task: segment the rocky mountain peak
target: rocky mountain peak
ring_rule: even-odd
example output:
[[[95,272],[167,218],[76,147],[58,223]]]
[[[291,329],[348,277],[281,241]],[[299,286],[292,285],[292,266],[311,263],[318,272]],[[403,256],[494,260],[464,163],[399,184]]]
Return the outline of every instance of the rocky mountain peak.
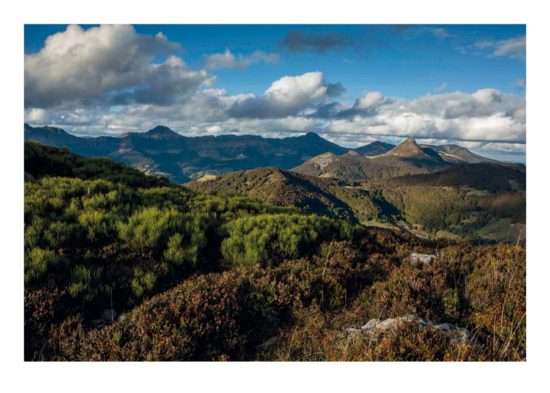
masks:
[[[394,156],[409,158],[430,158],[417,143],[413,137],[408,137],[407,139],[397,146],[388,152],[387,155]]]

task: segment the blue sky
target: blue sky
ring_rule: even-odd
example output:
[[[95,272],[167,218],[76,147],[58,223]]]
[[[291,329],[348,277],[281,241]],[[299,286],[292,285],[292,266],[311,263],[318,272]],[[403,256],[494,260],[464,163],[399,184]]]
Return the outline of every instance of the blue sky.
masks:
[[[148,125],[161,122],[184,134],[237,132],[270,135],[315,131],[339,143],[352,146],[378,139],[395,140],[409,135],[435,142],[455,141],[489,155],[524,160],[525,124],[525,25],[134,25],[130,30],[84,25],[69,31],[66,25],[25,25],[26,121],[36,124],[53,123],[77,134],[95,135],[147,129]],[[47,45],[47,38],[57,33],[56,40]],[[121,53],[118,63],[111,58]],[[65,75],[54,75],[63,68]],[[330,115],[322,110],[331,107]]]

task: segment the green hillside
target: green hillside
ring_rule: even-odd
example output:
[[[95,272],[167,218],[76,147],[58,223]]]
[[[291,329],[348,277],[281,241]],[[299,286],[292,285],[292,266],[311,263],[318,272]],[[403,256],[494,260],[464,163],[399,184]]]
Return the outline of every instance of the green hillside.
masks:
[[[346,221],[303,212],[297,208],[277,206],[245,196],[203,194],[103,161],[84,159],[66,151],[25,144],[25,360],[525,360],[525,250],[522,246],[484,245],[421,240],[407,233],[355,226]],[[360,326],[371,319],[401,317],[411,314],[435,323],[425,327],[409,322],[378,336],[352,335],[345,329]],[[418,267],[412,266],[409,258],[411,251],[438,254],[434,264]],[[447,322],[468,330],[468,338],[460,342],[434,325]]]
[[[374,219],[378,216],[380,208],[372,199],[367,191],[342,187],[342,183],[329,179],[320,179],[274,168],[260,168],[252,170],[236,172],[214,177],[208,176],[193,182],[187,183],[185,186],[197,191],[211,193],[218,193],[247,195],[275,205],[282,206],[296,207],[305,212],[318,214],[347,220],[354,223],[367,219]]]
[[[278,206],[296,207],[305,212],[318,214],[362,224],[405,228],[425,237],[457,237],[482,240],[502,240],[514,243],[525,239],[525,173],[520,166],[509,166],[484,163],[453,168],[433,174],[415,175],[365,182],[357,182],[308,176],[272,168],[263,168],[226,174],[218,176],[206,176],[185,186],[197,191],[218,194],[247,195]]]

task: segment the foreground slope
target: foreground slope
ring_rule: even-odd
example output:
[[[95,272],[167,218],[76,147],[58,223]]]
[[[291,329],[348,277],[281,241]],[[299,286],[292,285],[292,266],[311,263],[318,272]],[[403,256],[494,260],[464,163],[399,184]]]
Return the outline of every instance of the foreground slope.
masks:
[[[245,197],[200,194],[173,184],[154,184],[150,177],[134,171],[107,164],[97,169],[95,162],[61,150],[26,144],[25,217],[25,360],[477,360],[525,360],[525,249],[520,246],[490,245],[425,241],[404,232],[362,228],[317,215],[306,215],[293,208],[277,207]],[[377,319],[404,321],[393,329],[371,334],[358,328]],[[411,264],[411,251],[436,254],[435,262],[419,266]],[[52,162],[58,163],[51,171],[42,169]],[[419,326],[415,317],[431,323]],[[117,179],[114,183],[98,176]]]

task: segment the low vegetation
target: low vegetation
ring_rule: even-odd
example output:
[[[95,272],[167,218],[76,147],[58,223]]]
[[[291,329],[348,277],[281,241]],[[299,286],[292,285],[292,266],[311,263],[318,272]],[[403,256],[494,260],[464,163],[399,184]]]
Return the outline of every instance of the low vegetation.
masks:
[[[214,194],[248,195],[280,206],[297,207],[306,212],[322,215],[355,223],[388,225],[420,230],[425,237],[436,237],[443,231],[449,236],[472,240],[500,240],[512,243],[525,240],[525,172],[519,167],[484,163],[460,167],[437,173],[402,177],[385,180],[363,181],[318,178],[272,168],[264,168],[227,174],[186,184],[189,189]],[[471,168],[471,176],[467,176]]]
[[[525,249],[520,245],[480,245],[422,240],[408,233],[366,228],[333,218],[306,213],[296,208],[275,206],[248,197],[200,193],[105,162],[98,170],[96,160],[87,160],[64,151],[26,143],[25,218],[25,360],[525,360]],[[412,313],[439,323],[452,323],[472,331],[472,341],[458,343],[432,330],[409,324],[375,338],[365,335],[351,335],[344,329],[361,326],[370,319],[395,317]],[[408,258],[412,251],[438,254],[434,264],[413,268]],[[57,163],[46,172],[47,162]]]

